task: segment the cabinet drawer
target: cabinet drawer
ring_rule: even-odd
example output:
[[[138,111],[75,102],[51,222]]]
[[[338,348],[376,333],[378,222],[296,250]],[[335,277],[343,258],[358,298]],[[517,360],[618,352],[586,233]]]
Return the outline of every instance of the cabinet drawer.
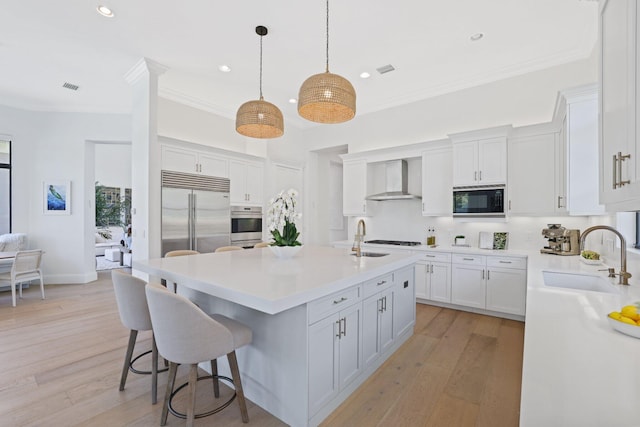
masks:
[[[422,259],[421,260],[429,261],[446,262],[451,262],[452,257],[451,253],[443,253],[431,252],[427,252],[422,255]]]
[[[381,276],[366,282],[365,281],[363,293],[363,298],[366,298],[388,288],[393,285],[392,273],[387,275]]]
[[[472,255],[452,254],[452,262],[455,263],[460,264],[477,265],[484,266],[486,262],[486,256],[480,255]]]
[[[527,269],[527,262],[526,258],[512,257],[498,257],[488,256],[486,264],[489,267],[514,268],[515,269]]]
[[[360,286],[356,285],[344,290],[319,299],[311,302],[308,305],[309,317],[309,325],[321,319],[351,305],[360,300]]]

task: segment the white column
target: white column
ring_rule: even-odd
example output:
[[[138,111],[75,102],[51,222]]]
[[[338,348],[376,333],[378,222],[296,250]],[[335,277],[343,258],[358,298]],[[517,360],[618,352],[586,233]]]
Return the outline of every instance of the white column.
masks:
[[[133,105],[132,110],[132,148],[131,152],[132,164],[132,256],[134,260],[161,257],[161,225],[160,208],[161,182],[160,178],[161,160],[160,148],[158,143],[157,130],[158,77],[168,69],[164,66],[146,58],[142,58],[125,76],[126,81],[132,86]]]

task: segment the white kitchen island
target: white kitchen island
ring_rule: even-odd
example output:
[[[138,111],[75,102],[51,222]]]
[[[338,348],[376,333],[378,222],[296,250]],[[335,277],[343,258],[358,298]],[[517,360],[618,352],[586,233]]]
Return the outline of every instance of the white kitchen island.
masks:
[[[415,322],[415,299],[414,268],[416,256],[408,253],[395,253],[380,257],[354,257],[350,250],[325,247],[305,246],[297,256],[288,260],[277,259],[268,248],[136,261],[133,268],[178,284],[178,292],[193,300],[205,311],[223,314],[249,325],[253,332],[253,343],[237,351],[245,394],[248,398],[286,423],[293,426],[317,425],[363,382],[403,343],[412,335]],[[229,370],[221,358],[220,371],[224,376]]]

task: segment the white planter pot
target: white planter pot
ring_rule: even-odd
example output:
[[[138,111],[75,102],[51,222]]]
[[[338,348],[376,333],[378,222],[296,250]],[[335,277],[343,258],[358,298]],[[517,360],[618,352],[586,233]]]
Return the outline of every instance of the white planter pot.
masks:
[[[302,246],[269,246],[269,248],[274,254],[277,258],[284,259],[288,259],[294,257],[302,248]]]

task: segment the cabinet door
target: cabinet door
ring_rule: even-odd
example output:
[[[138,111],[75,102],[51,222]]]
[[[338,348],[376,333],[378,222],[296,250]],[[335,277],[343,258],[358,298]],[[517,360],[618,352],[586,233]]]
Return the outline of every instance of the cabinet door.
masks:
[[[609,204],[623,201],[627,192],[625,186],[614,188],[614,183],[620,179],[633,181],[635,177],[631,176],[633,169],[629,167],[634,158],[624,161],[619,176],[617,171],[620,164],[615,162],[614,157],[618,152],[629,154],[630,141],[635,145],[636,55],[635,25],[636,21],[636,2],[628,0],[610,0],[602,3],[600,17],[601,44],[600,59],[601,82],[600,115],[600,202]]]
[[[422,212],[423,216],[429,216],[452,215],[452,181],[451,166],[453,159],[452,148],[445,148],[426,151],[422,153]]]
[[[197,153],[184,149],[162,145],[162,169],[167,170],[189,173],[198,173],[197,160]]]
[[[262,206],[263,198],[264,168],[258,165],[248,164],[246,171],[246,191],[249,204],[256,206]]]
[[[430,289],[429,282],[430,266],[429,264],[416,263],[415,270],[415,280],[416,298],[429,299]]]
[[[393,311],[394,321],[393,319],[394,339],[402,335],[412,328],[414,324],[416,306],[415,293],[414,268],[408,268],[394,273],[394,285],[395,289],[393,303],[394,304]]]
[[[378,293],[364,300],[363,304],[362,323],[362,349],[364,366],[368,366],[372,362],[378,358],[380,353],[379,330],[379,313],[382,307],[382,301]]]
[[[230,200],[232,205],[243,205],[247,203],[246,182],[246,164],[232,160],[229,164],[230,194]]]
[[[526,287],[526,270],[514,269],[506,269],[493,267],[487,269],[486,294],[486,309],[506,313],[521,315],[525,315]]]
[[[339,371],[337,366],[339,345],[339,340],[337,336],[339,316],[334,315],[319,321],[309,327],[309,415],[311,416],[337,395],[339,391],[339,380],[338,375]]]
[[[380,352],[384,353],[393,343],[394,334],[393,325],[394,289],[390,288],[379,294],[382,301],[382,310],[379,314],[380,318]]]
[[[453,264],[452,269],[451,298],[452,303],[470,307],[485,308],[485,296],[486,292],[485,277],[485,266]]]
[[[228,165],[229,163],[227,159],[207,154],[199,154],[198,158],[199,168],[199,172],[205,175],[212,176],[227,178],[229,177]]]
[[[447,263],[432,262],[430,266],[430,272],[429,276],[430,284],[430,294],[429,299],[442,302],[451,302],[451,264]]]
[[[366,195],[367,187],[367,165],[365,160],[361,161],[343,162],[343,212],[345,216],[359,216],[368,214],[367,209]]]
[[[457,186],[474,185],[478,184],[478,145],[477,141],[473,141],[469,142],[453,143],[453,178],[452,176],[453,186]]]
[[[555,213],[556,200],[555,191],[550,191],[556,187],[556,164],[549,158],[555,154],[556,140],[555,132],[539,135],[510,139],[509,158],[510,163],[508,186],[508,211],[510,215],[551,215]]]
[[[505,184],[507,180],[507,149],[506,138],[500,137],[478,141],[478,178],[477,182],[483,185],[500,184]]]
[[[362,370],[361,345],[361,318],[362,310],[360,304],[356,304],[340,312],[340,319],[342,319],[342,325],[341,336],[339,340],[339,381],[340,389],[342,389],[358,376]]]

